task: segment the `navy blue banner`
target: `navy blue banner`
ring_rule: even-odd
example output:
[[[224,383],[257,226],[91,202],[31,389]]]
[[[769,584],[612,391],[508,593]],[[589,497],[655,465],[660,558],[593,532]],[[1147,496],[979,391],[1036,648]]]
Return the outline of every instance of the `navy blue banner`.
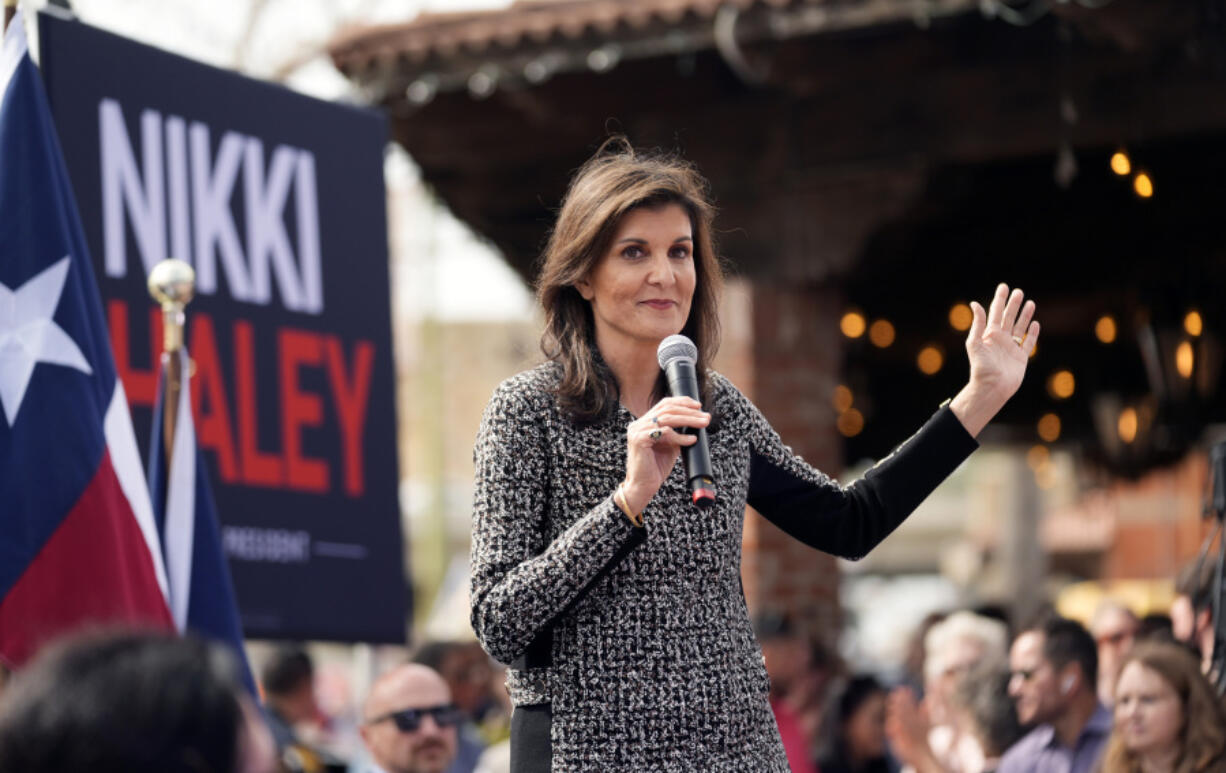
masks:
[[[260,638],[403,642],[408,600],[399,523],[397,449],[383,171],[386,125],[379,113],[315,100],[44,13],[39,22],[42,70],[103,298],[119,372],[130,400],[138,439],[148,438],[161,348],[161,318],[146,292],[146,274],[161,258],[178,257],[194,265],[197,276],[196,298],[188,308],[187,346],[195,366],[190,391],[198,441],[208,468],[246,636]]]

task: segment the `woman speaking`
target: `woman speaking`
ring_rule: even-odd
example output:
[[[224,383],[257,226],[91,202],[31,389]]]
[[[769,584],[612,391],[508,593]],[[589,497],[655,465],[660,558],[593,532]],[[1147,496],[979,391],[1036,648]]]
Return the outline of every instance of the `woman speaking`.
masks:
[[[854,484],[842,487],[792,453],[752,403],[708,365],[718,345],[717,303],[722,285],[706,183],[692,166],[673,156],[640,153],[615,137],[575,174],[546,247],[537,291],[545,314],[544,364],[503,382],[487,406],[476,443],[471,603],[473,628],[490,655],[510,665],[507,682],[515,708],[512,720],[512,771],[788,771],[788,766],[767,697],[768,680],[750,624],[740,580],[742,525],[746,503],[799,541],[837,556],[861,558],[887,535],[973,450],[978,432],[1019,387],[1040,329],[1020,291],[999,286],[987,312],[977,302],[966,346],[970,361],[970,382],[911,438]],[[669,394],[656,354],[660,341],[679,332],[695,342],[700,401]],[[679,455],[705,427],[719,499],[707,509],[694,506]]]

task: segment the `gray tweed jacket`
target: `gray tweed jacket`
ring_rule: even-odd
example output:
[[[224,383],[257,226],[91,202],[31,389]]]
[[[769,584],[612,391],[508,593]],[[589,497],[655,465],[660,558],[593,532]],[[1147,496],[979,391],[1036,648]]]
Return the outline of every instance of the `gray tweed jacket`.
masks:
[[[519,771],[788,771],[788,766],[767,698],[769,683],[750,622],[740,581],[742,524],[747,503],[794,537],[818,549],[849,558],[860,558],[883,539],[978,445],[944,407],[921,430],[856,483],[844,488],[794,455],[759,412],[728,380],[712,372],[710,400],[716,420],[708,434],[720,500],[705,512],[689,504],[681,460],[644,512],[645,528],[635,528],[611,499],[625,471],[625,426],[634,418],[624,409],[595,424],[577,425],[560,413],[553,394],[560,369],[549,362],[503,382],[485,410],[475,449],[476,481],[472,549],[471,623],[490,655],[511,665],[506,683],[516,707],[531,707],[532,728],[513,727],[513,757]]]

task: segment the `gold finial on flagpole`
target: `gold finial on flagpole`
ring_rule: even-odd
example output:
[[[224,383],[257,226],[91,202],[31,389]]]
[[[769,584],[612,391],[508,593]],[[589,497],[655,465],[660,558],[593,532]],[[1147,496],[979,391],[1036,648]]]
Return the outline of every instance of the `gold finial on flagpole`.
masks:
[[[151,297],[161,305],[163,313],[163,366],[166,371],[166,384],[163,405],[163,432],[167,460],[172,454],[178,405],[183,376],[181,358],[177,355],[183,346],[185,318],[184,308],[194,297],[195,274],[193,269],[186,261],[170,258],[157,263],[149,275],[147,284]]]
[[[0,28],[0,31],[6,31],[12,19],[14,18],[18,2],[18,0],[3,0],[3,28]]]
[[[155,265],[148,278],[148,287],[151,297],[160,304],[164,317],[164,342],[163,351],[169,353],[177,352],[183,345],[184,308],[194,297],[195,272],[187,262],[173,258],[168,258]]]

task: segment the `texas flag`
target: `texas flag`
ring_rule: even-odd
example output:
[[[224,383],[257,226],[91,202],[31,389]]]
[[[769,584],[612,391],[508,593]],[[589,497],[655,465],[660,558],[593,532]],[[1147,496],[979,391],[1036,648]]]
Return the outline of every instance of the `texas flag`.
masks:
[[[122,385],[116,374],[99,297],[76,208],[40,77],[28,53],[20,14],[9,25],[0,54],[0,658],[10,666],[21,665],[43,642],[84,625],[126,623],[171,628],[166,577],[148,491]]]
[[[151,436],[149,483],[168,575],[170,607],[177,629],[218,641],[228,646],[238,663],[244,684],[254,697],[256,690],[243,646],[240,620],[205,467],[196,442],[188,386],[185,380],[174,405],[174,433],[169,455],[163,437],[168,373],[162,368]],[[189,359],[185,349],[167,356],[178,358],[179,374],[189,374]]]

